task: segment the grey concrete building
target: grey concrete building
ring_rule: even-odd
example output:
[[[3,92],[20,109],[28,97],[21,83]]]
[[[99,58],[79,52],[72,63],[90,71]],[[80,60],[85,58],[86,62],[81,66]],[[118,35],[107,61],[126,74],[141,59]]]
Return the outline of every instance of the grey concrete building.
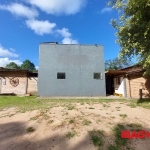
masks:
[[[72,45],[53,43],[41,43],[39,47],[39,65],[38,88],[38,92],[39,96],[49,96],[47,97],[56,96],[106,96],[105,82],[104,53],[103,46],[95,45],[78,45],[70,44]]]

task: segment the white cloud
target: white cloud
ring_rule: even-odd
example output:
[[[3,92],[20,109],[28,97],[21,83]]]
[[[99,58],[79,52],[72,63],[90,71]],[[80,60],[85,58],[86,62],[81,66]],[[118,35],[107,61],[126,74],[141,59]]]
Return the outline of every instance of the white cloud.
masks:
[[[33,20],[35,19],[31,20],[26,20],[26,23],[27,27],[33,30],[34,30],[35,33],[39,35],[48,34],[52,33],[53,32],[53,28],[57,25],[55,23],[51,23],[47,20],[45,21]]]
[[[78,44],[78,41],[76,40],[74,40],[71,38],[72,34],[70,33],[68,28],[63,28],[61,29],[57,29],[56,32],[61,35],[64,39],[62,41],[63,44]]]
[[[10,50],[6,49],[5,48],[1,46],[1,43],[0,46],[0,56],[3,57],[18,57],[18,55],[14,53],[10,52],[11,48]]]
[[[59,29],[55,31],[58,32],[61,36],[66,37],[70,37],[71,35],[71,34],[67,28],[62,28],[61,30]]]
[[[30,18],[34,18],[38,16],[38,13],[35,9],[31,8],[28,7],[18,3],[13,3],[9,5],[0,5],[0,9],[2,10],[6,10],[17,16],[22,17]]]
[[[112,8],[108,7],[106,7],[102,9],[101,12],[102,13],[110,13],[112,10]]]
[[[0,67],[4,67],[11,62],[13,62],[19,65],[23,64],[22,63],[21,61],[17,60],[11,60],[7,57],[3,58],[0,58]]]
[[[76,40],[71,39],[73,38],[66,37],[68,38],[64,38],[62,41],[63,44],[78,44],[78,41]]]
[[[39,66],[35,66],[36,70],[40,69],[39,68]]]
[[[88,0],[27,0],[28,3],[29,1],[29,3],[38,7],[43,11],[49,14],[57,14],[55,15],[65,14],[67,15],[74,14],[80,11],[81,8],[86,5],[86,1]]]

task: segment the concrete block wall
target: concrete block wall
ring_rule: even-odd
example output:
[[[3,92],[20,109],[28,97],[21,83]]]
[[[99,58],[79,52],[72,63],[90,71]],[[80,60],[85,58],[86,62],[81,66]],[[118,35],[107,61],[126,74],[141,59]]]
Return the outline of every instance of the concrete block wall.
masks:
[[[106,96],[105,79],[105,74],[104,69],[105,71],[104,62],[104,53],[103,46],[95,45],[66,45],[60,44],[42,43],[41,45],[40,43],[39,54],[39,61],[38,84],[38,94],[41,96]],[[57,73],[59,72],[65,72],[66,75],[66,79],[57,79]],[[93,78],[93,74],[99,72],[102,74],[102,79],[98,80],[97,80]]]

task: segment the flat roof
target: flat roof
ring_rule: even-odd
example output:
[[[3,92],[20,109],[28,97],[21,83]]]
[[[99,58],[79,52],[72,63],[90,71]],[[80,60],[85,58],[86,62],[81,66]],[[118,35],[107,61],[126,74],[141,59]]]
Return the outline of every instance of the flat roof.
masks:
[[[77,45],[90,46],[102,46],[104,45],[98,44],[64,44],[60,43],[60,44],[57,42],[41,42],[40,45],[43,44],[56,45]]]

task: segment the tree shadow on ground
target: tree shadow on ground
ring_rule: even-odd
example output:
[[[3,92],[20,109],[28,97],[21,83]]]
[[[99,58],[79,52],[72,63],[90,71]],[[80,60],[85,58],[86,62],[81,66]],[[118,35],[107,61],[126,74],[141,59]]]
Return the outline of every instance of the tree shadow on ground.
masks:
[[[150,102],[150,98],[141,98],[143,99],[138,99],[137,103],[147,103],[148,102],[149,103]]]
[[[32,133],[28,133],[27,131],[27,127],[24,123],[18,122],[13,122],[11,123],[1,124],[0,127],[0,145],[1,145],[0,149],[7,150],[92,150],[96,149],[109,150],[131,150],[131,148],[137,150],[148,150],[150,146],[150,144],[149,139],[140,139],[126,140],[125,144],[122,147],[121,143],[122,144],[124,139],[121,139],[121,131],[124,130],[137,131],[142,130],[149,131],[150,133],[150,128],[144,127],[139,126],[141,125],[135,124],[127,124],[126,122],[113,126],[113,128],[112,132],[108,134],[104,131],[101,131],[104,129],[97,130],[87,131],[87,133],[81,141],[75,144],[71,145],[70,143],[70,139],[67,139],[65,134],[57,133],[48,137],[42,138],[38,137],[37,139],[36,134],[36,130]],[[75,140],[74,136],[71,140],[75,142]],[[41,140],[36,140],[39,139]]]

